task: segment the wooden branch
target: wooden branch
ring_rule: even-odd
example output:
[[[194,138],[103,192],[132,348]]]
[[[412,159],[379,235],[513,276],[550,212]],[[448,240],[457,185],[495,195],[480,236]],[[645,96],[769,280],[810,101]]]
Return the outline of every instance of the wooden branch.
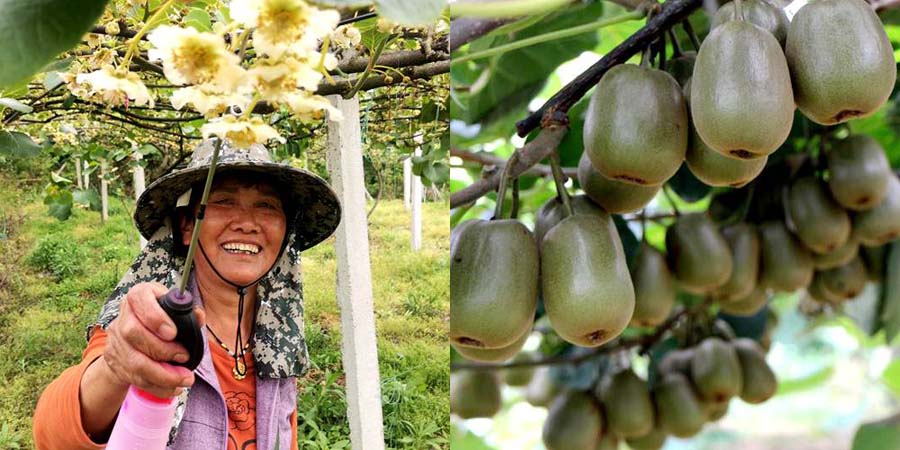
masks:
[[[664,33],[673,25],[687,18],[692,12],[703,4],[703,0],[669,0],[661,5],[660,12],[648,20],[647,24],[629,37],[604,56],[596,63],[565,86],[538,109],[516,124],[518,135],[523,137],[539,126],[542,119],[548,112],[560,112],[565,113],[592,88],[609,69],[628,60],[632,56],[640,52],[654,41],[660,33]]]
[[[459,18],[451,21],[449,40],[449,49],[451,52],[456,50],[465,44],[474,40],[486,34],[503,25],[513,20],[508,18],[496,19],[477,19]]]
[[[449,54],[441,52],[433,52],[430,56],[422,51],[395,51],[397,52],[384,53],[376,60],[375,65],[398,68],[421,65],[426,63],[442,61],[449,59]],[[346,73],[357,73],[365,71],[370,58],[369,56],[356,56],[343,61],[339,62],[337,69],[331,73],[341,72]]]
[[[467,161],[475,162],[486,166],[490,165],[497,166],[501,166],[505,164],[506,160],[489,153],[481,152],[475,153],[457,148],[451,147],[450,152],[451,156],[455,156]],[[550,165],[537,164],[524,172],[524,174],[541,177],[552,176]],[[566,176],[570,178],[577,178],[577,168],[568,167],[564,167],[563,171]]]
[[[521,148],[516,150],[515,164],[509,172],[511,177],[516,177],[556,150],[568,130],[568,117],[560,113],[546,120],[541,131],[536,138]],[[496,189],[499,185],[502,171],[494,171],[494,172],[459,191],[455,192],[451,195],[451,208],[455,208],[468,203],[473,202],[482,196]]]

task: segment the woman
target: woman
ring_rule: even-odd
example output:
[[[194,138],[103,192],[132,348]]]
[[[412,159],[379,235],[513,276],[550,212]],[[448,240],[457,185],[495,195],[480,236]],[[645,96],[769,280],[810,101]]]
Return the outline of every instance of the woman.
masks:
[[[97,322],[88,327],[88,344],[81,363],[64,371],[41,395],[34,417],[35,443],[39,449],[103,449],[130,384],[161,397],[178,397],[179,404],[169,439],[168,449],[296,449],[296,378],[306,370],[307,356],[303,332],[299,253],[331,235],[340,220],[340,205],[325,181],[308,172],[274,163],[262,146],[241,151],[222,144],[215,177],[200,228],[198,249],[189,283],[200,323],[204,325],[204,357],[195,372],[161,363],[187,361],[186,349],[174,342],[174,325],[159,306],[158,299],[179,282],[214,144],[208,140],[195,150],[189,167],[160,178],[143,193],[136,206],[135,219],[140,232],[150,241],[105,304]]]

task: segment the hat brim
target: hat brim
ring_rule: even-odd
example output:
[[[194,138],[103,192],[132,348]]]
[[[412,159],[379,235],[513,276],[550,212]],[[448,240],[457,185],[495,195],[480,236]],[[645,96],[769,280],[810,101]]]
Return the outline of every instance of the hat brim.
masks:
[[[286,207],[296,212],[291,226],[295,234],[294,247],[299,251],[310,248],[328,238],[339,225],[341,214],[341,206],[335,193],[323,179],[308,171],[276,163],[238,161],[216,164],[216,176],[237,171],[265,174],[273,183],[283,190],[280,194],[286,203]],[[149,239],[175,209],[178,198],[196,183],[205,180],[208,174],[209,166],[178,170],[157,179],[143,192],[137,202],[134,218],[138,230],[144,237]]]

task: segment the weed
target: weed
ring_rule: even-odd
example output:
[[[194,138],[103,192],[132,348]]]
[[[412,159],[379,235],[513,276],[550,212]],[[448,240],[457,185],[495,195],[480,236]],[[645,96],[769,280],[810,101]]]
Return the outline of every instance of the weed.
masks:
[[[43,239],[39,242],[29,258],[29,263],[38,269],[49,273],[60,279],[76,275],[82,272],[82,268],[81,264],[85,256],[82,248],[75,242],[63,236],[55,235],[51,235]]]

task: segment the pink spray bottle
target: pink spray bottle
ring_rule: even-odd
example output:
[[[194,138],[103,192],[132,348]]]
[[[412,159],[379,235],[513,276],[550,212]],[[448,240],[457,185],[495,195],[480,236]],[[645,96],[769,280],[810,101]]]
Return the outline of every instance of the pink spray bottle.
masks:
[[[160,398],[131,386],[121,407],[106,448],[110,450],[161,450],[165,449],[172,423],[177,402],[175,398]],[[171,289],[160,301],[160,305],[168,314],[175,324],[177,329],[176,341],[188,350],[189,360],[184,364],[170,363],[194,370],[202,359],[204,350],[201,329],[193,310],[193,301],[190,292],[178,293],[177,289]]]

